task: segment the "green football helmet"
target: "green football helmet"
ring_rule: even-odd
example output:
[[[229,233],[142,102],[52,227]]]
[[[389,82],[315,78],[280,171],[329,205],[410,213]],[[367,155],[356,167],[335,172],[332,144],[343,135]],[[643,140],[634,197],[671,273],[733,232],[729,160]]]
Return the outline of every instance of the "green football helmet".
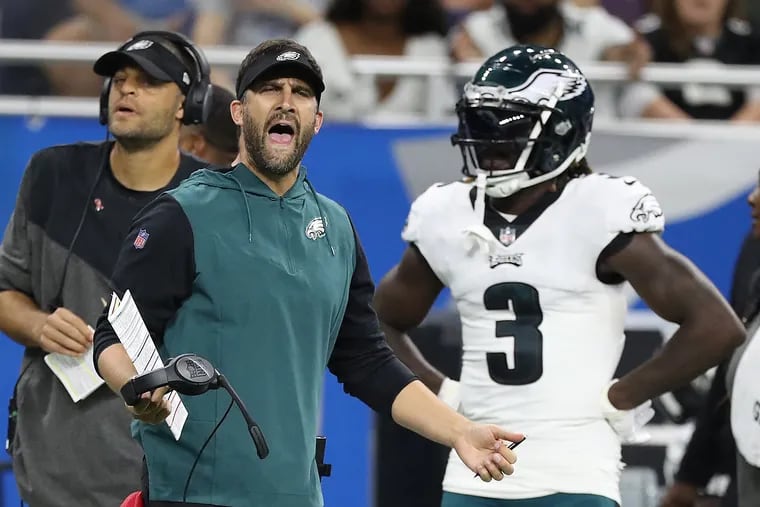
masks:
[[[532,45],[515,45],[488,58],[466,85],[456,108],[459,121],[457,133],[452,136],[452,144],[459,146],[464,160],[463,173],[469,176],[485,175],[487,195],[498,198],[509,196],[520,190],[554,178],[585,156],[590,138],[594,109],[594,96],[590,85],[581,71],[569,58],[556,50]]]

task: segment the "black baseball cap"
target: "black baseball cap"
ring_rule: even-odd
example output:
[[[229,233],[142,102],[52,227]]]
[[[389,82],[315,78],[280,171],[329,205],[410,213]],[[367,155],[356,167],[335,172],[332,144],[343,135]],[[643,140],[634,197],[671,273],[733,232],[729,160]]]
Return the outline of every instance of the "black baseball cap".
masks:
[[[164,40],[157,37],[148,37],[131,40],[120,48],[102,55],[94,64],[93,69],[96,74],[107,77],[111,77],[126,65],[135,65],[139,67],[146,73],[157,80],[176,83],[183,93],[187,93],[194,77],[182,60],[164,45]]]
[[[225,152],[230,153],[238,151],[238,137],[237,126],[232,120],[230,112],[230,104],[235,98],[232,92],[218,85],[213,84],[212,87],[212,95],[210,112],[205,122],[199,126],[202,135],[208,143]]]
[[[271,78],[282,77],[293,77],[301,79],[311,86],[319,103],[321,94],[325,89],[321,69],[313,63],[314,59],[308,50],[302,45],[293,42],[289,44],[279,44],[268,48],[261,52],[252,63],[244,72],[236,91],[238,99],[242,98],[246,90],[258,79],[264,75]]]

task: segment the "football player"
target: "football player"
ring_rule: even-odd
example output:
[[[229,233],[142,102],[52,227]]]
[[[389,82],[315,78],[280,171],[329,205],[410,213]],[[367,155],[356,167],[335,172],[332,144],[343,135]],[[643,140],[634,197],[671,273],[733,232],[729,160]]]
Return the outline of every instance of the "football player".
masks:
[[[592,126],[595,99],[589,83],[576,65],[559,51],[521,44],[502,51],[485,61],[468,84],[457,107],[459,126],[451,141],[462,150],[466,180],[432,186],[414,201],[401,237],[409,243],[399,263],[380,281],[374,304],[393,348],[432,390],[473,420],[520,428],[528,436],[521,448],[519,471],[507,480],[487,483],[476,480],[455,454],[450,455],[443,484],[443,507],[611,507],[620,504],[621,444],[644,438],[641,427],[653,416],[650,399],[686,383],[726,357],[745,338],[742,326],[717,290],[690,261],[667,246],[659,236],[665,226],[662,209],[649,189],[634,178],[592,174],[585,160]],[[405,333],[422,321],[443,288],[449,287],[461,318],[463,345],[461,384],[448,379],[427,363]],[[624,347],[625,281],[629,282],[655,313],[680,327],[656,355],[620,379],[612,378]]]

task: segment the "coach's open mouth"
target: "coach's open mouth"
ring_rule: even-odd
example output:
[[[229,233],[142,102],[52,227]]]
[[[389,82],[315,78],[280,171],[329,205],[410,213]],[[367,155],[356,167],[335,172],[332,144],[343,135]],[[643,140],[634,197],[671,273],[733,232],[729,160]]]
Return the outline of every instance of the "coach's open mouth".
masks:
[[[294,139],[295,129],[289,122],[278,121],[271,126],[268,131],[269,140],[276,144],[288,144]]]

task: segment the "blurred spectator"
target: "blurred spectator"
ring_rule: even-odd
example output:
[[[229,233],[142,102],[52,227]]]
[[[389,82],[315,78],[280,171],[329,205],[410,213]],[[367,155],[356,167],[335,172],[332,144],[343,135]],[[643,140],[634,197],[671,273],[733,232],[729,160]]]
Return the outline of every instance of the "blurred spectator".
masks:
[[[192,0],[196,13],[196,20],[192,32],[192,40],[202,47],[218,45],[238,45],[251,48],[268,39],[289,38],[303,25],[321,18],[322,0]],[[234,71],[227,72],[221,69],[212,69],[213,82],[234,89]]]
[[[47,40],[73,42],[80,41],[124,41],[137,32],[145,30],[165,30],[186,33],[193,19],[191,7],[187,0],[70,0],[73,15],[52,28],[45,36]],[[90,71],[90,64],[79,64],[64,63],[46,65],[45,68],[53,94],[71,96],[97,96],[100,92],[101,80]]]
[[[578,63],[606,59],[614,48],[631,43],[635,35],[629,27],[599,6],[579,7],[570,1],[552,0],[496,0],[493,7],[487,11],[473,13],[466,18],[455,35],[453,43],[454,56],[460,61],[477,60],[517,43],[535,44],[558,49]]]
[[[326,89],[322,97],[322,109],[332,118],[343,120],[361,118],[369,114],[420,114],[430,105],[431,113],[438,114],[447,111],[454,102],[454,89],[442,80],[432,86],[429,79],[419,77],[379,78],[356,78],[352,70],[350,58],[356,55],[372,55],[403,56],[420,59],[448,59],[445,12],[438,0],[333,0],[328,7],[325,21],[317,21],[307,24],[295,34],[295,39],[309,48],[322,65]]]
[[[579,64],[603,60],[624,61],[630,66],[632,75],[649,60],[649,49],[624,22],[608,13],[603,7],[592,5],[580,7],[569,0],[496,0],[493,7],[487,11],[475,12],[468,16],[452,36],[452,50],[455,58],[460,61],[477,60],[517,43],[534,44],[558,49]],[[613,115],[616,109],[612,88],[596,85],[595,90],[597,97],[597,113],[601,116]]]
[[[442,4],[448,16],[448,26],[453,27],[460,23],[466,16],[472,12],[482,10],[486,10],[492,7],[494,0],[442,0]]]
[[[7,39],[43,39],[50,29],[72,15],[72,8],[69,0],[27,0],[23,1],[15,0],[0,0],[0,37]],[[0,94],[33,95],[48,95],[51,91],[49,82],[41,67],[37,65],[2,65],[0,69]]]
[[[193,32],[193,41],[202,45],[237,45],[252,47],[267,39],[288,38],[302,25],[320,18],[322,0],[191,0],[196,10],[197,17]]]
[[[191,154],[200,159],[212,165],[222,167],[229,167],[237,156],[238,150],[238,137],[237,128],[232,119],[230,111],[230,103],[236,98],[230,91],[218,85],[214,85],[210,112],[205,124],[183,125],[180,131],[179,145],[181,150]]]
[[[628,24],[632,24],[646,14],[650,8],[650,0],[597,0],[596,3],[601,5],[611,14],[623,20]]]
[[[655,13],[644,18],[637,24],[637,29],[646,37],[653,51],[653,61],[668,63],[683,63],[691,67],[707,68],[719,70],[724,64],[760,64],[760,38],[756,29],[748,22],[737,17],[743,13],[743,0],[661,0],[655,4]],[[688,83],[681,86],[663,88],[647,83],[636,83],[627,89],[620,107],[626,115],[670,119],[722,119],[738,121],[756,121],[760,119],[760,88],[732,89],[726,86]]]

